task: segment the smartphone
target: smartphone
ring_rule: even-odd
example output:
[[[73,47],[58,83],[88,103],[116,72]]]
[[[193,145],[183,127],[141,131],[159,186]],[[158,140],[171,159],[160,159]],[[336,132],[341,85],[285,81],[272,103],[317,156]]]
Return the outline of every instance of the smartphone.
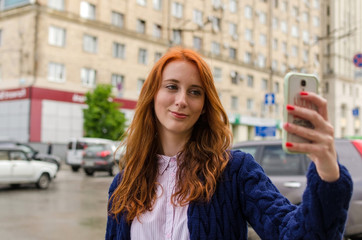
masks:
[[[288,122],[308,128],[314,128],[313,124],[309,121],[299,117],[294,116],[288,113],[286,109],[287,104],[291,105],[300,106],[312,109],[317,111],[317,107],[313,104],[300,98],[300,91],[314,92],[318,94],[318,79],[315,75],[311,74],[307,74],[292,72],[287,74],[284,78],[284,98],[283,119],[284,123]],[[284,151],[289,153],[293,153],[285,147],[285,142],[305,143],[310,142],[309,140],[301,137],[297,135],[289,133],[283,129],[283,147]]]

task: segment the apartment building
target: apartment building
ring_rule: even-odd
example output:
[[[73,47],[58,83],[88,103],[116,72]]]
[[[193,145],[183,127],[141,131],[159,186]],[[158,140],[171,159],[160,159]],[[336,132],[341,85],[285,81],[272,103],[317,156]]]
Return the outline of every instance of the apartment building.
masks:
[[[322,13],[326,4],[324,0],[299,0],[295,1],[279,0],[198,0],[194,1],[178,0],[111,0],[107,1],[95,0],[1,0],[0,5],[0,126],[0,131],[12,136],[20,136],[24,140],[43,142],[49,141],[64,142],[70,137],[82,136],[82,111],[85,93],[100,83],[112,83],[117,101],[123,102],[123,109],[130,118],[143,83],[154,62],[158,60],[171,46],[180,45],[195,49],[203,55],[213,72],[214,80],[221,100],[228,114],[235,141],[268,137],[275,138],[280,137],[283,105],[283,76],[290,71],[314,73],[322,77],[321,33],[322,29]],[[18,115],[23,116],[23,122],[15,124]],[[22,108],[21,112],[13,110],[17,104]]]
[[[362,102],[362,68],[355,65],[353,61],[354,56],[362,53],[362,39],[361,22],[362,2],[358,0],[343,1],[341,0],[329,0],[324,7],[322,13],[323,28],[320,39],[323,43],[322,47],[323,55],[323,94],[328,101],[330,120],[335,128],[335,137],[362,136],[361,116]]]

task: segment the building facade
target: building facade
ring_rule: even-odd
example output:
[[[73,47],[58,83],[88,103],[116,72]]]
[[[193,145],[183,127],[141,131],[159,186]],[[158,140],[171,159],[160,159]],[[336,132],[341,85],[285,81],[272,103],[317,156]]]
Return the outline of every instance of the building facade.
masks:
[[[56,0],[10,1],[2,0],[0,7],[0,90],[20,89],[30,87],[82,94],[93,89],[97,83],[111,83],[114,87],[114,95],[120,100],[136,102],[141,88],[152,66],[171,46],[180,45],[195,49],[203,55],[213,72],[214,79],[221,101],[228,114],[235,141],[263,138],[277,138],[281,136],[281,129],[283,105],[283,76],[290,71],[313,73],[320,77],[321,92],[328,85],[324,84],[324,56],[321,52],[326,41],[321,41],[323,26],[330,19],[322,18],[329,1],[319,0],[300,0],[296,1],[266,0],[251,1],[223,0],[190,1],[182,0],[114,0],[110,1],[90,0]],[[41,137],[35,141],[47,141]],[[329,101],[334,97],[328,95]],[[1,103],[7,104],[8,100]]]
[[[344,1],[338,0],[335,1],[329,0],[324,7],[322,17],[323,25],[322,34],[319,39],[324,43],[322,48],[324,61],[323,64],[323,94],[328,101],[330,119],[335,128],[335,136],[339,137],[362,136],[362,128],[361,124],[362,118],[361,114],[362,106],[362,68],[356,66],[353,60],[354,56],[362,53],[362,39],[361,22],[362,2],[357,0]]]

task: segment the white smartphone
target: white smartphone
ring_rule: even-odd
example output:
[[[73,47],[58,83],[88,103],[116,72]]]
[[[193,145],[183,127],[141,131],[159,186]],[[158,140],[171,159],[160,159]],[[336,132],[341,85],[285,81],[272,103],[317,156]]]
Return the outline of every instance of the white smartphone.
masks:
[[[309,121],[299,117],[293,116],[292,114],[288,114],[286,107],[287,104],[291,105],[304,107],[312,109],[317,110],[316,106],[307,101],[302,100],[300,97],[300,92],[305,91],[318,93],[318,79],[315,75],[311,74],[307,74],[292,72],[285,75],[284,82],[284,105],[283,112],[284,110],[283,119],[284,123],[288,122],[308,128],[314,128],[313,124]],[[289,133],[283,129],[283,148],[285,152],[292,153],[285,146],[285,142],[290,142],[301,143],[310,142],[309,140],[301,137],[297,135]]]

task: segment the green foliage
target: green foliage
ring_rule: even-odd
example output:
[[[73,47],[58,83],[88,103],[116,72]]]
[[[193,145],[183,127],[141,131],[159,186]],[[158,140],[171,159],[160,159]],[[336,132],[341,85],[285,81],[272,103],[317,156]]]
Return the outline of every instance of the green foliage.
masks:
[[[112,86],[108,84],[99,84],[92,92],[90,91],[86,93],[86,100],[85,102],[89,107],[83,110],[84,119],[84,123],[83,125],[85,133],[85,137],[91,137],[104,138],[114,140],[119,140],[125,130],[125,125],[126,119],[123,113],[119,111],[120,104],[112,101]]]

